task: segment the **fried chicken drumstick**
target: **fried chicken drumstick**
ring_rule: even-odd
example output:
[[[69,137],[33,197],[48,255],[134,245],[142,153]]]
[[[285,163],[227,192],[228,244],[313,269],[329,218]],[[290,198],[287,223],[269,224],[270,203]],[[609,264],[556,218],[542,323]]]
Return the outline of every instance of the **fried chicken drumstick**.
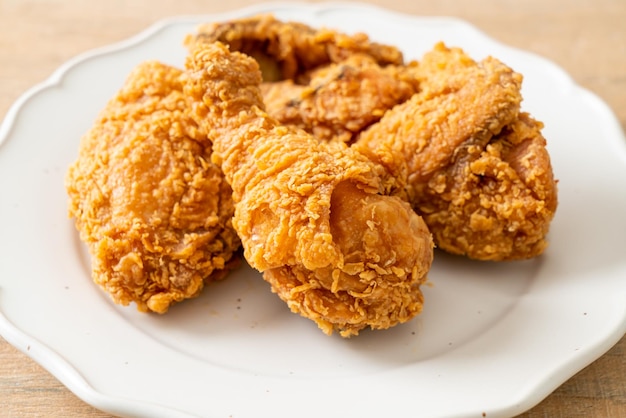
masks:
[[[543,252],[547,244],[545,238],[557,206],[557,191],[545,140],[541,134],[542,125],[527,114],[520,112],[522,77],[496,59],[489,57],[477,63],[460,49],[439,44],[419,62],[415,72],[421,90],[409,100],[387,112],[380,121],[361,133],[354,147],[373,160],[384,165],[390,174],[404,185],[410,202],[416,211],[423,216],[440,249],[482,260],[506,260],[531,258]]]
[[[212,151],[210,142],[187,113],[188,105],[182,91],[181,70],[155,62],[147,62],[135,68],[118,94],[108,103],[91,129],[81,140],[78,159],[70,166],[66,178],[70,214],[74,219],[82,240],[87,244],[92,257],[92,274],[94,281],[110,294],[115,302],[125,305],[135,302],[140,311],[166,312],[172,303],[199,295],[204,284],[224,276],[241,244],[230,222],[234,209],[230,188],[219,168],[210,161]]]
[[[344,337],[355,335],[365,328],[384,329],[409,320],[421,311],[423,301],[420,286],[424,282],[433,258],[432,238],[421,218],[402,199],[381,194],[387,185],[381,182],[382,167],[372,163],[343,144],[321,142],[302,130],[282,125],[265,112],[260,87],[262,77],[257,62],[244,54],[229,51],[227,46],[218,42],[194,44],[188,57],[185,93],[193,99],[193,116],[206,130],[214,145],[213,160],[220,165],[233,190],[235,209],[233,224],[242,241],[245,256],[251,266],[263,272],[272,289],[293,311],[313,320],[327,334],[337,331]]]

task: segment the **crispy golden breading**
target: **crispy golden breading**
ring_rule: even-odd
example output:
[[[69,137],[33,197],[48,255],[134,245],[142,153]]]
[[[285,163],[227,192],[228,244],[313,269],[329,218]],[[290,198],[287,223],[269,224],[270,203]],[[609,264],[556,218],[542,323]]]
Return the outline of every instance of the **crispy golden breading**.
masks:
[[[196,34],[188,37],[186,43],[190,47],[199,42],[211,43],[217,41],[227,44],[231,50],[242,52],[254,58],[259,64],[265,82],[262,86],[266,111],[282,123],[300,127],[316,135],[319,139],[351,141],[354,135],[379,119],[386,110],[407,99],[417,90],[411,77],[404,76],[405,69],[401,52],[395,47],[372,42],[363,33],[350,35],[326,29],[315,29],[299,22],[283,22],[270,15],[260,15],[231,21],[206,24],[199,27]]]
[[[410,75],[411,66],[390,65],[382,67],[369,55],[354,54],[343,61],[318,67],[308,74],[308,84],[298,84],[293,80],[262,83],[262,89],[267,112],[282,123],[302,128],[322,140],[340,140],[344,142],[351,142],[356,134],[380,119],[386,111],[410,98],[417,90],[418,84]]]
[[[435,238],[436,245],[443,250],[481,260],[503,260],[531,258],[541,253],[546,246],[545,237],[557,206],[556,187],[545,141],[540,132],[542,125],[520,111],[522,77],[496,59],[489,57],[478,63],[474,61],[461,50],[439,44],[419,62],[414,75],[419,82],[420,91],[410,99],[386,113],[383,118],[360,135],[355,148],[373,160],[384,165],[392,176],[404,187],[415,210],[424,217]]]
[[[199,44],[193,47],[187,61],[188,78],[184,91],[193,101],[193,116],[206,130],[214,145],[213,160],[220,165],[233,189],[235,212],[233,224],[242,241],[245,257],[254,268],[265,272],[264,277],[293,311],[311,319],[327,334],[337,331],[344,337],[355,335],[363,328],[387,328],[410,319],[420,312],[422,307],[421,286],[432,263],[433,249],[432,237],[420,217],[415,214],[407,203],[396,197],[381,194],[386,186],[381,181],[382,167],[372,163],[341,142],[326,143],[299,129],[282,125],[264,111],[260,86],[262,78],[257,62],[244,54],[232,52],[220,42]]]
[[[479,260],[521,260],[541,254],[547,246],[546,237],[557,206],[557,189],[540,122],[521,110],[521,75],[491,56],[477,63],[462,50],[439,43],[418,62],[405,63],[398,48],[373,42],[364,34],[351,35],[263,16],[203,25],[184,41],[189,50],[185,71],[152,61],[138,65],[80,142],[79,155],[66,174],[70,215],[92,256],[92,278],[119,304],[135,303],[140,311],[166,312],[172,304],[198,295],[207,283],[224,277],[239,259],[240,246],[249,265],[261,272],[271,288],[294,312],[315,322],[324,333],[351,337],[366,328],[386,329],[408,321],[421,312],[423,304],[422,287],[433,260],[433,247]]]
[[[489,59],[479,66],[460,49],[448,49],[440,44],[426,54],[413,72],[420,85],[420,91],[405,102],[385,114],[381,121],[361,133],[355,148],[373,160],[383,164],[391,175],[399,179],[410,178],[411,185],[427,182],[437,170],[447,167],[459,149],[471,145],[482,147],[507,124],[517,117],[522,99],[520,92],[522,77],[495,59]]]
[[[211,162],[212,148],[205,135],[188,115],[188,102],[182,92],[181,71],[155,62],[147,62],[137,67],[129,76],[121,91],[108,103],[91,129],[81,140],[78,159],[71,165],[66,177],[66,187],[70,198],[69,213],[74,218],[82,240],[88,245],[92,258],[92,273],[94,281],[110,294],[115,302],[125,305],[135,302],[139,310],[164,313],[172,303],[198,295],[206,282],[223,277],[241,243],[231,225],[233,206],[230,187],[217,166]]]
[[[372,42],[364,33],[349,35],[327,29],[315,29],[302,23],[281,21],[270,15],[260,15],[230,21],[204,24],[199,27],[196,34],[187,37],[186,44],[191,48],[196,42],[211,43],[218,41],[229,46],[231,50],[242,52],[254,58],[259,62],[265,81],[275,81],[289,79],[297,81],[311,69],[331,63],[339,63],[354,54],[365,54],[370,56],[380,65],[401,64],[403,60],[402,53],[395,47]]]
[[[522,259],[534,257],[542,253],[547,245],[545,238],[557,206],[557,193],[545,140],[540,132],[542,125],[523,112],[519,117],[491,139],[485,147],[469,146],[459,153],[457,160],[444,169],[439,171],[426,183],[422,183],[416,188],[413,198],[414,205],[424,216],[437,242],[449,252],[469,255],[476,259],[493,260]]]

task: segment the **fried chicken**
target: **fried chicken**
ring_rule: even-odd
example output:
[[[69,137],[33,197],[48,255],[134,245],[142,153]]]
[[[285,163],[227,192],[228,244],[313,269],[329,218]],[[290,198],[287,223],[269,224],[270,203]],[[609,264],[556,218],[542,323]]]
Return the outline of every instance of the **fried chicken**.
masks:
[[[198,295],[206,283],[222,277],[235,261],[240,242],[230,222],[234,209],[230,188],[219,168],[211,162],[212,147],[205,134],[188,115],[188,105],[182,91],[181,70],[155,62],[147,62],[135,68],[120,91],[106,106],[88,133],[81,139],[78,158],[69,168],[66,178],[70,216],[74,217],[81,239],[87,244],[92,257],[92,275],[95,282],[111,295],[116,303],[127,305],[134,301],[140,311],[166,312],[171,304]]]
[[[434,175],[427,183],[415,184],[414,205],[425,218],[436,239],[448,252],[468,255],[477,259],[494,260],[527,259],[541,254],[547,246],[546,236],[557,205],[557,193],[545,140],[541,133],[542,124],[536,121],[525,112],[508,125],[483,148],[474,146],[466,147],[458,156],[458,160]]]
[[[260,87],[262,76],[256,61],[244,54],[229,51],[227,46],[218,42],[193,45],[187,63],[187,79],[184,91],[193,101],[193,116],[206,130],[214,145],[213,161],[220,165],[233,190],[235,209],[233,224],[242,241],[245,256],[250,265],[262,272],[274,291],[295,312],[314,321],[327,334],[337,331],[344,337],[355,335],[365,328],[384,329],[409,320],[421,311],[423,301],[420,285],[424,282],[433,258],[432,238],[421,218],[401,199],[383,194],[387,185],[381,182],[382,167],[371,162],[341,142],[326,143],[297,128],[284,126],[265,112]]]
[[[225,22],[205,24],[199,27],[196,34],[188,37],[186,42],[189,46],[199,42],[209,43],[219,41],[228,45],[231,50],[243,52],[258,61],[265,82],[262,86],[267,113],[282,123],[300,127],[324,140],[337,139],[347,142],[352,141],[353,135],[379,119],[386,110],[409,98],[416,90],[412,78],[403,76],[405,69],[401,52],[395,47],[372,42],[363,33],[350,35],[327,29],[315,29],[302,23],[281,21],[270,15],[261,15]]]
[[[418,84],[410,74],[411,66],[397,65],[380,66],[370,55],[354,54],[340,62],[318,67],[311,71],[307,77],[309,81],[307,85],[298,84],[293,80],[262,83],[262,89],[267,112],[282,123],[298,127],[308,131],[321,140],[339,140],[350,143],[358,133],[381,118],[388,109],[409,99],[418,90]]]
[[[190,49],[194,43],[211,43],[218,41],[228,45],[232,51],[240,51],[254,58],[259,62],[265,81],[274,81],[290,79],[300,84],[307,84],[301,79],[310,70],[331,63],[338,63],[355,54],[365,54],[381,65],[393,64],[400,65],[403,60],[402,53],[395,47],[371,42],[366,34],[360,33],[350,35],[327,29],[315,29],[300,22],[283,22],[270,15],[258,15],[252,17],[223,22],[209,23],[200,26],[195,35],[187,36],[186,43]]]
[[[557,206],[557,192],[545,140],[540,133],[542,125],[520,110],[522,77],[496,59],[489,57],[477,63],[460,49],[439,44],[420,61],[414,75],[419,82],[420,91],[409,100],[387,112],[383,118],[360,135],[355,148],[383,166],[402,184],[414,209],[423,216],[433,235],[437,246],[449,252],[483,260],[506,260],[531,258],[541,253],[547,246],[545,238]]]

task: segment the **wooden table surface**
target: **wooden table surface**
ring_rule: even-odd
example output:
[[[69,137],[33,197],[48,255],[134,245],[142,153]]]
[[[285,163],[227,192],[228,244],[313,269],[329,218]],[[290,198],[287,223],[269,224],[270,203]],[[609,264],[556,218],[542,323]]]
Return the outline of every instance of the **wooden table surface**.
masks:
[[[508,44],[543,55],[563,67],[577,83],[599,95],[615,112],[623,128],[626,124],[626,0],[530,0],[518,1],[464,0],[460,1],[398,0],[378,0],[371,3],[411,14],[429,16],[454,16],[470,22],[492,37]],[[161,18],[178,15],[214,13],[253,4],[246,0],[217,1],[213,0],[117,0],[95,1],[67,0],[0,0],[0,119],[4,117],[11,104],[28,88],[46,78],[61,64],[81,52],[127,38]],[[40,416],[53,417],[109,417],[80,400],[40,366],[0,338],[0,417]],[[528,417],[626,417],[626,338],[622,338],[609,352],[574,376],[543,401],[521,416]]]

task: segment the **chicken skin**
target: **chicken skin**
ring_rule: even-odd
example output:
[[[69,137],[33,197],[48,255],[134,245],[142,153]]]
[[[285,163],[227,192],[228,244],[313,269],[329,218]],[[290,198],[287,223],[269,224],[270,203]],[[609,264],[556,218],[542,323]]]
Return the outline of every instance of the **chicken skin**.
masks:
[[[337,139],[346,142],[352,141],[354,135],[379,119],[385,111],[409,98],[416,90],[416,85],[406,72],[401,52],[395,47],[372,42],[363,34],[350,35],[326,29],[315,29],[302,23],[281,21],[270,15],[260,15],[253,17],[224,22],[206,24],[199,27],[196,34],[188,37],[187,44],[219,41],[228,45],[231,50],[242,52],[256,59],[260,66],[264,82],[262,86],[266,111],[282,123],[302,128],[323,140]]]
[[[187,78],[184,91],[192,100],[192,115],[213,142],[213,161],[220,166],[232,188],[235,205],[233,224],[241,239],[245,257],[251,266],[262,272],[274,291],[295,312],[314,321],[327,335],[335,331],[344,337],[356,335],[364,328],[384,329],[409,320],[421,311],[423,300],[420,286],[425,280],[433,258],[432,237],[421,218],[400,198],[383,194],[391,186],[380,180],[385,170],[340,142],[321,142],[305,131],[283,125],[265,112],[260,86],[262,77],[257,61],[244,54],[230,51],[227,46],[217,42],[193,44],[187,62]]]
[[[321,140],[338,140],[349,143],[363,130],[377,121],[392,107],[409,99],[418,89],[418,84],[411,75],[411,66],[397,65],[380,66],[370,55],[354,54],[342,61],[315,68],[308,75],[308,84],[298,84],[293,80],[262,83],[262,89],[267,112],[282,123],[298,127],[308,131]]]
[[[546,236],[557,205],[557,195],[545,139],[541,134],[542,124],[523,112],[515,121],[508,125],[484,147],[467,147],[459,155],[457,161],[435,174],[428,183],[414,184],[413,204],[424,217],[440,245],[450,253],[463,254],[482,260],[505,260],[530,258],[541,254],[547,246]]]
[[[324,141],[358,142],[354,148],[384,166],[397,186],[395,192],[407,200],[424,219],[433,233],[437,246],[443,250],[481,260],[507,260],[532,258],[542,253],[547,246],[546,236],[557,205],[556,186],[540,123],[520,111],[522,77],[495,58],[487,58],[478,64],[460,49],[439,44],[418,63],[403,64],[402,53],[393,47],[370,42],[367,37],[351,36],[328,30],[317,30],[303,24],[281,22],[270,16],[257,16],[252,18],[202,26],[193,40],[206,42],[220,40],[258,60],[263,70],[265,82],[262,86],[267,113],[283,124],[303,129]],[[483,174],[470,172],[469,160],[482,158],[477,152],[500,140],[498,134],[506,128],[506,141],[531,141],[534,145],[522,149],[533,154],[517,153],[518,162],[506,161],[513,171],[492,167],[495,183]],[[543,163],[536,170],[543,183],[527,182],[518,170],[523,159]],[[518,138],[521,126],[531,127],[523,130],[533,138]],[[494,165],[499,157],[492,156],[489,164]]]
[[[172,303],[197,296],[207,282],[221,278],[236,261],[240,241],[230,223],[234,209],[230,188],[219,168],[211,162],[212,148],[205,135],[188,115],[188,103],[182,92],[182,71],[156,62],[147,62],[135,68],[118,94],[106,105],[93,126],[81,140],[77,160],[70,166],[66,176],[66,187],[69,197],[69,214],[73,217],[81,238],[87,244],[91,254],[93,280],[107,292],[117,304],[127,305],[134,302],[140,311],[166,312]]]
[[[189,48],[195,43],[212,43],[218,41],[229,46],[232,51],[239,51],[256,59],[260,66],[265,81],[294,80],[299,84],[307,84],[306,76],[309,70],[332,63],[338,63],[355,54],[364,54],[370,56],[374,61],[383,66],[389,64],[400,65],[403,60],[402,53],[395,47],[373,42],[363,33],[350,35],[327,29],[316,29],[300,22],[284,22],[271,15],[258,15],[252,17],[223,22],[209,23],[200,26],[195,34],[187,37],[186,43]]]
[[[527,259],[541,254],[547,245],[545,238],[557,206],[557,191],[545,140],[541,134],[542,125],[527,114],[520,112],[522,77],[495,58],[487,58],[477,64],[460,49],[438,44],[419,63],[414,73],[421,90],[410,99],[386,113],[382,119],[363,132],[354,146],[360,152],[386,167],[388,173],[401,183],[414,209],[423,216],[433,235],[437,246],[446,251],[482,260],[502,260]]]

